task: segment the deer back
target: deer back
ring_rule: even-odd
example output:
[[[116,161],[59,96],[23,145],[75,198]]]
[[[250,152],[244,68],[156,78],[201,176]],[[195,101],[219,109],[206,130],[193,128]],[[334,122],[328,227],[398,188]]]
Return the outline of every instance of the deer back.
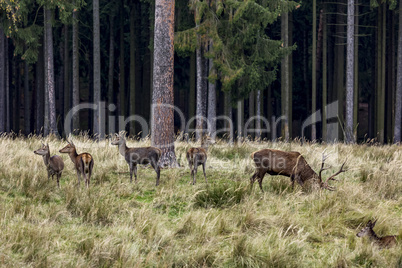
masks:
[[[290,177],[292,176],[298,176],[300,180],[304,181],[317,176],[316,172],[310,167],[302,155],[298,152],[287,152],[278,150],[270,149],[263,149],[253,153],[251,156],[259,170],[264,171],[272,175],[281,175]]]
[[[53,155],[55,156],[50,157],[49,163],[49,167],[56,172],[59,172],[63,170],[64,168],[64,163],[63,159],[59,156],[57,155]]]
[[[158,162],[161,155],[161,150],[158,148],[150,146],[151,147],[146,147],[130,148],[126,149],[125,155],[125,159],[128,163],[133,162],[131,163],[146,164],[152,162],[156,163]]]

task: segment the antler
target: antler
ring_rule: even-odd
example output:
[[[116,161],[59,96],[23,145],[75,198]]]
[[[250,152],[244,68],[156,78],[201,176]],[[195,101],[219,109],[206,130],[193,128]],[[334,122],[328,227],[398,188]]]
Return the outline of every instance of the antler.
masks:
[[[322,175],[321,177],[322,171],[329,169],[331,167],[328,167],[324,168],[325,162],[326,160],[329,156],[329,154],[325,155],[325,149],[322,154],[322,161],[321,168],[319,172],[319,178],[321,183],[322,181]]]
[[[335,177],[341,173],[345,172],[346,171],[348,170],[343,169],[344,166],[347,160],[348,159],[346,159],[341,166],[338,172],[337,172],[331,176],[323,183],[322,182],[322,187],[332,191],[336,189],[335,188],[328,185],[328,183],[331,179],[332,180],[336,181]]]

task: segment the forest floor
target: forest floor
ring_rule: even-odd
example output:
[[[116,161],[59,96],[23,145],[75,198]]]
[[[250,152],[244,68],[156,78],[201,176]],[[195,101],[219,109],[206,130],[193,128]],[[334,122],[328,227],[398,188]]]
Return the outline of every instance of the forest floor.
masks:
[[[28,139],[1,137],[0,144],[0,266],[29,267],[169,267],[173,266],[266,267],[402,267],[402,146],[353,145],[335,144],[330,145],[289,143],[251,142],[230,146],[221,141],[210,147],[207,170],[208,187],[199,167],[196,186],[190,185],[190,172],[185,159],[185,152],[192,144],[176,141],[176,153],[178,160],[185,167],[161,170],[161,184],[155,188],[155,172],[149,167],[138,168],[138,184],[129,182],[128,166],[115,146],[110,145],[110,141],[94,142],[84,137],[72,138],[79,153],[86,151],[92,154],[95,161],[94,172],[89,191],[83,184],[78,189],[76,174],[68,155],[57,153],[67,142],[54,139],[47,140],[52,154],[62,155],[65,165],[59,190],[55,180],[49,182],[42,158],[32,152],[40,147],[41,139],[34,137]],[[289,177],[266,176],[263,182],[264,194],[258,187],[258,182],[251,191],[248,183],[254,169],[249,153],[262,148],[300,151],[314,170],[319,170],[323,150],[331,154],[327,161],[333,168],[324,172],[324,178],[334,173],[347,156],[347,172],[338,175],[338,182],[331,182],[337,191],[303,192],[299,185],[292,191]],[[397,235],[398,246],[388,249],[380,249],[367,238],[357,238],[356,233],[371,219],[379,219],[374,229],[378,235]],[[128,146],[142,146],[150,144],[149,140],[139,142],[128,139]]]

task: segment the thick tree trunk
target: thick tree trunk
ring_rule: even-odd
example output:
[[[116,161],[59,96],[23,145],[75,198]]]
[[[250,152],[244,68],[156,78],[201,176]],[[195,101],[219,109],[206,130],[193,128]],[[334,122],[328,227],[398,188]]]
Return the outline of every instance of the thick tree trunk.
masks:
[[[52,9],[45,9],[45,14],[46,19],[45,20],[46,42],[45,46],[46,52],[46,83],[48,88],[49,118],[49,131],[51,134],[58,135],[56,123],[56,107],[54,71],[54,60],[53,43],[52,24],[51,26],[52,16]]]
[[[345,47],[344,43],[345,41],[342,37],[342,33],[346,32],[345,31],[344,10],[345,5],[343,0],[338,4],[337,10],[336,21],[336,28],[335,49],[335,53],[334,55],[335,59],[334,63],[335,65],[334,78],[333,82],[335,83],[335,92],[337,93],[338,107],[338,114],[339,120],[343,125],[344,119],[344,73],[345,69],[344,65],[345,57],[344,58],[345,51]],[[341,140],[343,136],[342,128],[339,128],[338,136],[339,134],[339,140]]]
[[[377,137],[379,142],[382,143],[384,142],[385,110],[385,55],[386,47],[385,49],[386,35],[386,5],[384,2],[379,8],[379,16],[378,18],[379,22],[379,26],[377,30],[377,50],[377,64],[378,62],[377,71],[377,97],[376,127]]]
[[[94,71],[93,75],[94,91],[94,103],[98,108],[94,113],[94,126],[93,133],[99,137],[97,138],[104,139],[104,130],[103,132],[105,122],[101,122],[102,119],[100,114],[104,111],[101,110],[101,77],[100,44],[100,35],[99,12],[99,0],[93,0],[93,32],[94,30],[93,36],[94,40],[93,41],[93,50],[94,56],[93,54]]]
[[[281,65],[281,111],[282,115],[286,117],[286,121],[282,121],[281,127],[282,125],[282,137],[285,141],[289,141],[289,120],[288,122],[289,116],[289,96],[290,92],[289,83],[289,56],[285,56],[282,60]],[[287,48],[289,44],[288,13],[286,12],[281,15],[281,37],[283,44],[283,48]]]
[[[192,53],[190,57],[190,83],[189,102],[188,100],[189,108],[189,115],[188,113],[189,120],[193,118],[195,115],[195,111],[196,103],[195,105],[196,95],[196,80],[197,82],[196,76],[197,78],[196,71],[196,58],[195,53]],[[194,128],[194,121],[190,121],[193,123],[188,127],[193,128]]]
[[[354,22],[355,20],[354,31],[354,90],[353,103],[354,101],[353,110],[353,119],[354,141],[357,142],[358,136],[358,121],[359,91],[359,83],[358,78],[359,70],[358,63],[359,65],[358,58],[358,48],[359,48],[358,44],[359,22],[359,1],[357,0],[354,2],[356,3],[355,10],[355,15]]]
[[[27,137],[30,133],[30,119],[31,111],[30,107],[29,78],[29,66],[27,61],[25,59],[24,64],[24,132]]]
[[[44,54],[43,52],[44,58],[44,125],[43,132],[44,136],[48,136],[49,134],[50,129],[49,116],[49,95],[48,74],[48,59],[47,61],[48,55],[47,44],[48,34],[46,30],[47,18],[47,13],[45,8],[44,10],[44,39],[43,48]]]
[[[216,137],[216,84],[214,83],[209,82],[208,85],[208,132],[211,137],[211,138],[215,139]],[[210,75],[213,71],[213,60],[211,57],[210,59],[208,59],[209,69],[209,73]],[[210,49],[212,49],[212,44],[211,42]]]
[[[131,3],[130,18],[130,72],[129,77],[130,75],[130,100],[129,111],[130,111],[129,115],[131,116],[135,115],[135,102],[136,80],[136,47],[135,24],[136,16],[135,11],[136,5],[133,0]],[[130,125],[130,134],[135,135],[135,122],[131,120]]]
[[[203,135],[205,130],[206,110],[206,97],[207,89],[203,87],[205,83],[203,82],[204,76],[204,68],[202,56],[202,48],[200,38],[201,37],[197,36],[199,48],[196,49],[196,53],[197,75],[197,95],[196,102],[197,100],[196,111],[196,117],[197,115],[196,124],[196,139],[199,140]]]
[[[400,143],[401,141],[401,134],[402,112],[402,0],[400,0],[399,3],[399,20],[398,41],[398,45],[397,68],[397,83],[396,90],[395,111],[394,135],[394,142],[396,143]]]
[[[6,38],[2,28],[0,26],[0,134],[4,132],[6,132],[6,94],[5,81],[6,75],[5,77],[6,71],[5,50],[5,46]]]
[[[312,121],[313,122],[311,126],[311,140],[313,141],[317,139],[316,130],[316,126],[315,121],[316,123],[315,114],[316,109],[317,85],[317,71],[316,67],[317,57],[317,35],[316,31],[317,27],[316,18],[317,18],[316,9],[316,0],[313,0],[313,17],[312,36],[313,34],[312,41],[312,91],[311,102],[312,100],[311,112],[313,116]]]
[[[72,44],[73,48],[72,55],[73,60],[72,61],[72,81],[73,85],[72,108],[77,107],[80,103],[80,96],[79,81],[80,77],[79,74],[79,42],[78,15],[78,11],[73,11],[73,25]],[[80,130],[79,113],[77,112],[73,114],[72,120],[73,130],[78,131]]]
[[[109,46],[109,57],[108,78],[108,105],[115,105],[114,98],[114,22],[114,16],[112,13],[109,18],[110,29]],[[111,121],[115,119],[108,118],[108,127],[109,135],[116,132],[114,127],[115,123]],[[108,106],[108,107],[110,111],[115,111],[112,109],[110,109],[114,106]]]
[[[347,48],[346,71],[346,124],[345,129],[346,135],[345,139],[346,143],[354,143],[355,141],[353,130],[354,123],[353,119],[354,105],[354,29],[354,0],[348,0],[347,19]]]
[[[154,49],[153,86],[153,94],[152,101],[153,109],[152,132],[151,139],[152,145],[162,149],[162,155],[159,161],[160,166],[178,167],[174,147],[174,116],[173,112],[174,98],[173,90],[174,76],[174,0],[156,0],[155,7]]]

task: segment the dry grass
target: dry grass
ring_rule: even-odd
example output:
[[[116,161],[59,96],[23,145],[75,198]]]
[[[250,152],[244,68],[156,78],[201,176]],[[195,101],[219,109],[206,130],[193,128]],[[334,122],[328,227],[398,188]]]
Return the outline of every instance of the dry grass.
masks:
[[[190,186],[190,172],[185,162],[185,152],[191,145],[183,142],[176,142],[176,154],[184,168],[161,170],[161,186],[155,188],[155,174],[151,168],[139,168],[139,184],[129,184],[128,166],[115,148],[106,141],[94,142],[85,137],[73,138],[79,152],[87,151],[94,156],[95,162],[93,179],[89,190],[76,187],[77,179],[71,160],[64,154],[65,169],[61,179],[61,189],[57,189],[56,181],[47,181],[46,171],[41,158],[32,152],[40,146],[40,139],[33,137],[29,139],[2,137],[0,141],[0,265],[22,267],[121,267],[187,266],[268,267],[368,267],[402,267],[402,182],[400,175],[402,168],[402,152],[400,146],[330,145],[286,143],[250,142],[229,146],[222,142],[210,148],[207,171],[209,186],[205,185],[200,171],[196,186]],[[251,191],[248,186],[253,170],[249,154],[258,148],[272,148],[300,151],[315,170],[319,168],[322,151],[333,152],[328,162],[334,167],[325,176],[336,170],[346,156],[349,171],[340,175],[336,192],[323,191],[304,193],[300,188],[290,189],[290,178],[266,176],[263,183],[265,193],[261,193],[257,186]],[[396,248],[380,250],[366,239],[357,238],[355,234],[371,218],[379,218],[375,230],[380,235],[397,234],[399,243]],[[51,153],[55,154],[66,143],[56,139],[48,139]],[[137,146],[149,144],[148,140],[137,142],[129,139],[128,146]]]

